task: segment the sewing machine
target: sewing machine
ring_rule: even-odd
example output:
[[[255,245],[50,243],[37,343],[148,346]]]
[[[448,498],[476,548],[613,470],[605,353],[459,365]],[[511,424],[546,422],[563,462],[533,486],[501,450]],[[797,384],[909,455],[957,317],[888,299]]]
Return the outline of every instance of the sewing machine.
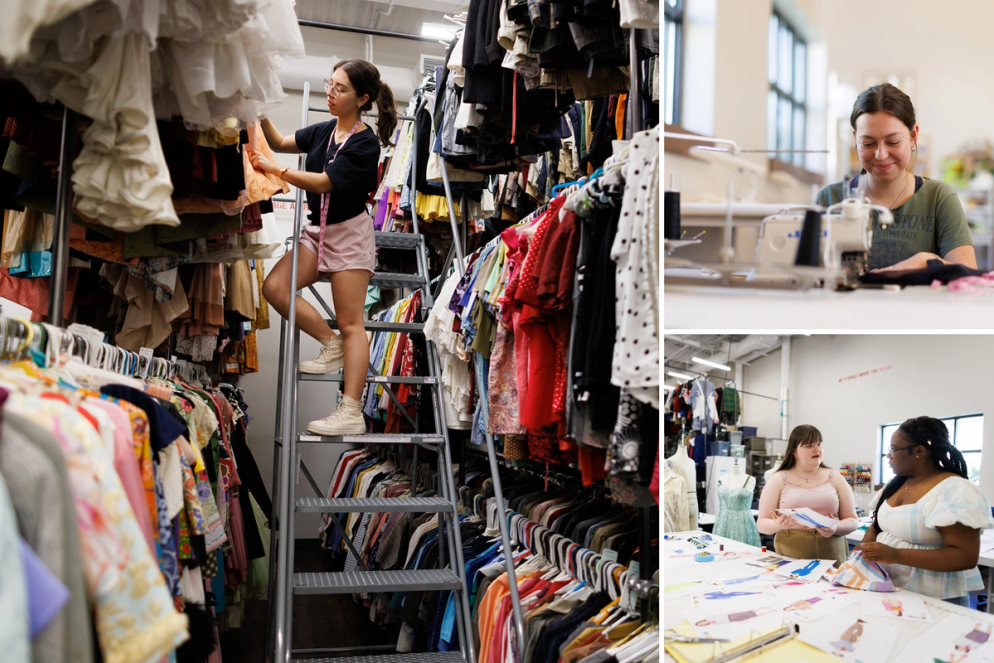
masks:
[[[872,244],[873,218],[870,211],[877,210],[880,223],[885,228],[894,221],[890,210],[883,206],[871,204],[863,198],[853,197],[832,206],[822,212],[820,234],[820,267],[824,269],[823,287],[834,289],[852,289],[858,281],[859,274],[868,270],[868,254]],[[794,266],[806,209],[786,209],[764,219],[761,225],[756,252],[757,268],[748,280],[752,282],[772,284],[790,282],[793,272],[802,272],[807,268]],[[776,266],[778,270],[764,270],[763,266]]]

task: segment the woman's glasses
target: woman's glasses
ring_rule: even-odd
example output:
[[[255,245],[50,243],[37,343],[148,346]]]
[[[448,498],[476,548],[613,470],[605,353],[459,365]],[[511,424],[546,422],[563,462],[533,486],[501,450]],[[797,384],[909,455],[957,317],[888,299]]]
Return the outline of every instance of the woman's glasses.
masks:
[[[348,93],[351,91],[331,82],[331,81],[327,79],[323,81],[326,95],[336,98]]]

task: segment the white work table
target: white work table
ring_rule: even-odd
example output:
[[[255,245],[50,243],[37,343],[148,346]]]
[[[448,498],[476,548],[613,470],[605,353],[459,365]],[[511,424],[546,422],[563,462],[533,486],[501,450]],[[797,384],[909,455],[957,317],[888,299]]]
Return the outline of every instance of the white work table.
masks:
[[[925,286],[914,286],[898,290],[857,290],[849,293],[821,290],[795,291],[693,286],[665,286],[664,303],[665,329],[714,329],[727,328],[732,320],[737,328],[770,330],[794,329],[800,326],[813,329],[914,329],[994,329],[994,290],[985,294],[951,293],[945,287],[933,290]]]
[[[901,628],[900,634],[887,662],[910,660],[905,651],[908,645],[921,635],[924,627],[930,628],[933,624],[923,624],[881,616],[867,615],[862,612],[861,601],[842,607],[838,613],[850,614],[868,622],[875,622]],[[664,551],[664,585],[668,584],[705,580],[717,570],[721,564],[733,564],[733,561],[723,562],[718,560],[708,563],[688,562],[686,557],[670,556]],[[981,623],[994,625],[994,618],[977,611],[905,590],[902,594],[920,597],[926,603],[935,622],[939,622],[949,614],[960,614]],[[664,629],[674,629],[687,621],[684,612],[687,606],[687,597],[666,600],[664,592]],[[725,551],[754,553],[758,556],[771,553],[762,553],[760,549],[711,534],[716,543],[707,549],[716,552],[722,544]],[[798,622],[799,632],[803,635],[806,629],[816,631],[824,618]],[[699,532],[670,533],[670,537],[685,538],[704,534]],[[666,653],[666,661],[674,661],[673,657]],[[994,564],[994,558],[989,558],[990,563]]]

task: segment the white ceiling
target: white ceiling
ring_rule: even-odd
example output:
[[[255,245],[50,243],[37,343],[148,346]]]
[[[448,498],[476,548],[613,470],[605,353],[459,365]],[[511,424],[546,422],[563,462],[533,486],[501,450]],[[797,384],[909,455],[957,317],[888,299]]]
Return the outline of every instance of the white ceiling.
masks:
[[[298,0],[296,7],[297,18],[304,19],[420,35],[422,22],[441,23],[444,13],[455,13],[468,7],[468,2],[462,2],[446,0],[394,0],[394,2],[376,2],[372,0]]]
[[[747,365],[752,361],[768,354],[780,346],[781,340],[779,336],[769,335],[690,335],[668,334],[664,336],[664,372],[670,370],[678,372],[705,373],[715,377],[734,378],[734,363],[740,363]],[[727,372],[695,362],[691,359],[695,356],[729,366],[733,369]],[[673,383],[673,378],[669,378],[669,383]]]

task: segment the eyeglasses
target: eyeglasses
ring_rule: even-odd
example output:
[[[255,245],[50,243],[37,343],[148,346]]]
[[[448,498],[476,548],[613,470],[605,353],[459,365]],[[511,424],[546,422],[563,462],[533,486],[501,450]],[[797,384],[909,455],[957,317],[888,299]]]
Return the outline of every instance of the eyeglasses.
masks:
[[[342,86],[333,84],[329,79],[323,80],[325,93],[333,98],[336,98],[353,91],[340,87]]]
[[[897,448],[891,446],[889,451],[886,455],[891,458],[896,452],[901,451],[906,451],[914,448],[914,446],[905,447]]]

